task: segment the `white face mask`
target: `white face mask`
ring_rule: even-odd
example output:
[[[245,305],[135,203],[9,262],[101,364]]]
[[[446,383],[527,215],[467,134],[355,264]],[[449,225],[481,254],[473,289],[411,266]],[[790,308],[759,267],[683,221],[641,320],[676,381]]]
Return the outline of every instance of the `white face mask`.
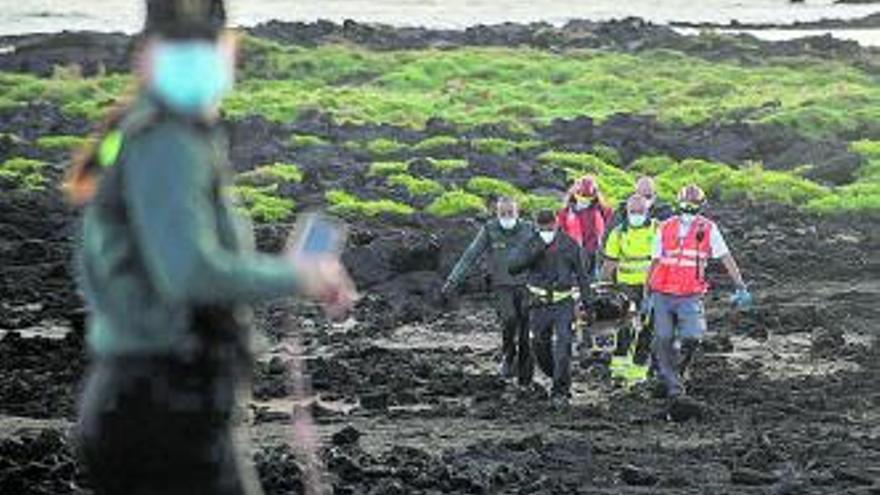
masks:
[[[516,217],[502,217],[498,219],[502,228],[506,230],[510,230],[514,228],[517,224],[518,220]]]
[[[552,230],[554,231],[540,231],[539,235],[540,235],[541,239],[546,243],[544,244],[550,245],[555,240],[556,234],[556,230]]]
[[[638,228],[643,226],[647,220],[647,216],[643,214],[629,214],[628,219],[630,226]]]

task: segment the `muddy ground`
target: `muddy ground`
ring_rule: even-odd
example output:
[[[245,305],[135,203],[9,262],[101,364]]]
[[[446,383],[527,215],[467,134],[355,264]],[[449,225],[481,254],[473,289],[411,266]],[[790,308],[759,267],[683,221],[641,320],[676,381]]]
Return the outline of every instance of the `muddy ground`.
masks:
[[[476,228],[476,219],[441,221],[420,215],[356,222],[345,258],[365,296],[351,321],[330,325],[308,304],[284,302],[260,308],[261,348],[247,422],[254,440],[251,449],[268,494],[301,493],[301,472],[290,444],[291,381],[287,348],[294,333],[302,337],[313,387],[321,399],[314,412],[324,447],[321,452],[334,493],[397,494],[419,493],[880,494],[880,346],[876,339],[880,317],[880,231],[876,218],[858,216],[818,218],[788,207],[739,203],[712,206],[759,300],[754,311],[734,319],[725,304],[727,285],[717,270],[709,307],[711,335],[690,379],[690,391],[708,406],[697,414],[669,416],[664,404],[642,389],[618,389],[588,370],[576,369],[574,405],[567,411],[552,411],[540,391],[522,394],[496,376],[500,337],[483,276],[473,275],[451,309],[436,305],[435,290]],[[1,494],[88,494],[88,481],[73,456],[69,436],[78,386],[89,361],[82,346],[83,309],[73,287],[70,254],[76,217],[52,192],[21,194],[4,189],[0,195],[0,470]],[[536,138],[555,148],[583,152],[600,143],[618,148],[625,161],[649,152],[716,159],[735,164],[758,158],[774,168],[789,169],[809,160],[824,163],[815,179],[828,183],[847,184],[859,162],[842,141],[814,141],[782,129],[733,124],[669,130],[647,117],[620,115],[598,125],[586,117],[557,122],[537,130]],[[289,190],[303,207],[320,203],[321,190],[339,186],[366,198],[384,196],[412,201],[404,193],[366,179],[368,157],[340,146],[345,141],[389,136],[408,143],[453,130],[436,119],[422,132],[385,126],[340,126],[324,115],[314,114],[283,125],[252,118],[230,124],[234,162],[240,171],[271,160],[301,163],[307,179]],[[64,117],[52,105],[38,104],[0,113],[0,133],[13,133],[24,139],[0,138],[0,160],[21,155],[50,160],[56,179],[64,157],[34,148],[29,142],[40,135],[78,133],[87,123]],[[535,172],[536,149],[520,156],[518,169],[502,168],[502,158],[476,154],[465,146],[444,151],[448,156],[465,157],[474,165],[464,173],[502,176],[528,190],[561,188],[563,179]],[[62,49],[0,55],[0,68],[38,72],[73,52]],[[284,148],[283,141],[291,132],[319,134],[333,144],[303,151]],[[263,249],[278,250],[289,225],[262,225],[256,233]],[[411,35],[408,30],[364,34],[379,48],[392,48]],[[485,126],[463,132],[464,140],[484,136],[517,137],[503,127]],[[112,42],[96,60],[111,66],[119,48]],[[263,34],[275,37],[299,36],[270,23]],[[494,34],[505,44],[502,33],[535,30],[511,25]],[[647,37],[654,28],[635,25],[635,38]],[[463,44],[478,44],[467,31],[457,33]],[[710,46],[704,55],[731,50]]]

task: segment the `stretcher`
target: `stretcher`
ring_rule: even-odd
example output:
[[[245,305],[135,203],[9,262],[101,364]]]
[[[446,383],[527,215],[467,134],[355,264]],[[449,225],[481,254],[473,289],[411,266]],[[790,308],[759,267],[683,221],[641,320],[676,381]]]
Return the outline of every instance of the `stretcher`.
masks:
[[[586,355],[589,362],[607,366],[612,379],[628,388],[647,379],[649,370],[650,341],[651,337],[650,310],[645,311],[639,308],[623,287],[610,283],[599,283],[591,285],[591,293],[584,310],[578,312],[577,327],[582,336],[581,353]]]

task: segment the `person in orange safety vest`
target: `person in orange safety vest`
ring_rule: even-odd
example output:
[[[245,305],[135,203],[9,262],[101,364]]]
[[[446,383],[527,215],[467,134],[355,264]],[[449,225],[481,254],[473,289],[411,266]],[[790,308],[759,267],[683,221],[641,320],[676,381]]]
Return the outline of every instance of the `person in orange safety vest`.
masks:
[[[676,399],[684,395],[685,391],[681,381],[681,375],[691,359],[706,329],[706,322],[703,304],[703,298],[709,287],[705,277],[705,269],[710,260],[717,259],[722,261],[736,288],[732,302],[741,307],[750,304],[751,298],[738,267],[716,223],[700,214],[705,202],[705,193],[697,185],[687,185],[678,194],[679,213],[661,224],[659,234],[655,237],[649,281],[649,285],[654,313],[654,337],[652,348],[656,361],[658,376],[668,398]]]

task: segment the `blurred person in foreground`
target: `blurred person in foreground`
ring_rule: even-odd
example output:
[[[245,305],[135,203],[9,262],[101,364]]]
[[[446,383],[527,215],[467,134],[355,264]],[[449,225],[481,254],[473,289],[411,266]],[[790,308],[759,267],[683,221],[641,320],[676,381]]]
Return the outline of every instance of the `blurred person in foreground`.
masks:
[[[311,255],[308,259],[256,254],[248,226],[237,216],[225,189],[228,184],[227,143],[218,123],[221,98],[231,89],[234,77],[235,44],[232,35],[224,32],[225,10],[222,0],[148,0],[145,32],[134,63],[138,84],[137,95],[123,110],[111,115],[91,149],[74,161],[65,184],[70,201],[83,209],[82,238],[78,253],[79,281],[89,309],[87,343],[93,361],[80,404],[78,427],[81,453],[97,494],[243,494],[260,492],[253,469],[239,458],[233,438],[233,414],[251,366],[249,303],[299,294],[322,303],[330,316],[342,316],[352,305],[356,292],[337,256]]]

